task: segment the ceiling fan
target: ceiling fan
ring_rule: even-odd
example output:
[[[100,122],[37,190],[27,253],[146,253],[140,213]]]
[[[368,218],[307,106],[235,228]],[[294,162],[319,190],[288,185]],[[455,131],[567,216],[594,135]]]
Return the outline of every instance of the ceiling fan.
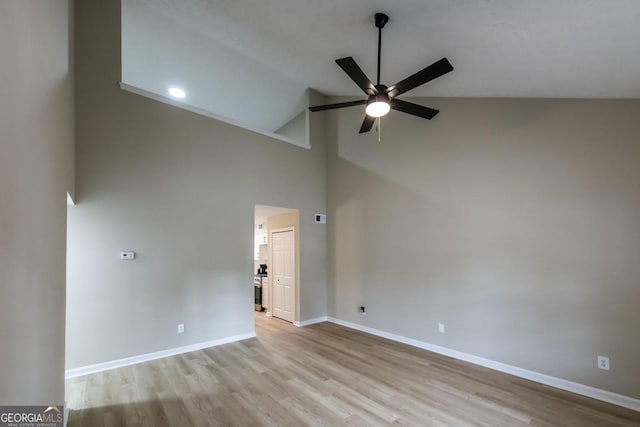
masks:
[[[378,29],[377,85],[372,83],[352,57],[339,58],[335,61],[351,79],[368,95],[367,99],[317,106],[308,107],[310,111],[315,112],[366,104],[366,115],[358,133],[364,133],[370,131],[376,119],[385,115],[392,109],[430,120],[440,111],[438,110],[395,98],[406,92],[445,74],[453,70],[453,67],[447,59],[443,58],[418,72],[391,86],[380,85],[381,36],[383,28],[390,19],[385,13],[375,13],[375,25]]]

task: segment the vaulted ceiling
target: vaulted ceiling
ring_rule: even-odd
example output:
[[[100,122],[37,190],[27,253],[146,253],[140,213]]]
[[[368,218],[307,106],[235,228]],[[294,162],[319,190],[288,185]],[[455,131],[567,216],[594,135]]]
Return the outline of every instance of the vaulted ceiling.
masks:
[[[352,56],[373,81],[376,70],[377,29],[373,25],[373,13],[384,12],[391,17],[383,32],[382,59],[382,81],[390,85],[446,55],[455,68],[454,72],[410,92],[407,96],[483,97],[630,98],[640,98],[640,1],[634,0],[316,0],[123,0],[123,80],[153,92],[165,93],[167,84],[184,85],[192,103],[238,121],[248,121],[273,131],[302,109],[304,88],[310,87],[329,95],[363,96],[361,92],[333,61],[337,58]]]

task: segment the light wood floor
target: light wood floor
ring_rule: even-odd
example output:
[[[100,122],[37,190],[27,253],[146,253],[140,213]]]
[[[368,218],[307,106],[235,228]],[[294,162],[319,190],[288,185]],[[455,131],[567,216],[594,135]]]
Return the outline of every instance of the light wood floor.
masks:
[[[175,427],[236,425],[240,426],[263,425],[297,426],[310,425],[338,426],[343,425],[370,426],[394,424],[428,426],[599,426],[640,426],[640,413],[565,392],[329,323],[297,328],[286,322],[256,313],[257,338],[73,379],[67,381],[67,398],[70,409],[69,427],[132,426]]]

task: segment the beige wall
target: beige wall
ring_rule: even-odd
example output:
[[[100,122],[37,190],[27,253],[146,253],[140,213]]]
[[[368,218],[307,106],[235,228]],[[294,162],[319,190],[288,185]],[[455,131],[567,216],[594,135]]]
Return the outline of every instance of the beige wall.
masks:
[[[326,170],[321,117],[314,118],[311,151],[141,97],[118,89],[120,55],[119,42],[119,0],[92,1],[77,4],[77,205],[70,209],[67,340],[67,369],[253,332],[253,229],[255,205],[292,206],[300,210],[301,250],[301,319],[326,315],[326,263],[314,253],[326,254],[326,229],[313,226],[313,213],[325,210]],[[135,250],[139,256],[133,261],[118,260],[120,250]],[[185,323],[185,334],[176,334],[177,323]]]
[[[329,315],[348,321],[640,399],[640,342],[638,332],[640,321],[640,213],[640,100],[429,99],[421,101],[442,111],[431,123],[395,111],[383,120],[381,144],[375,134],[357,135],[363,112],[354,108],[331,113],[328,143]],[[596,355],[611,357],[611,372],[596,369]],[[356,311],[361,304],[369,307],[366,318]],[[436,333],[439,321],[446,325],[446,335]]]
[[[67,1],[12,0],[0,2],[0,79],[3,83],[0,89],[0,404],[64,404],[64,391],[66,191],[73,193],[73,89],[70,62],[69,17],[70,9]]]

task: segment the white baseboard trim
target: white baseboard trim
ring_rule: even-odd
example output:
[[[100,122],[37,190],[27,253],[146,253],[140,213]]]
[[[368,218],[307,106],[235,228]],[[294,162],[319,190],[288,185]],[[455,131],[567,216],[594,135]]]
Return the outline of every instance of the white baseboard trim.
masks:
[[[302,327],[307,326],[314,324],[328,321],[328,317],[326,316],[322,316],[320,317],[319,317],[303,321],[297,321],[293,322],[294,326],[298,327]]]
[[[436,345],[387,332],[365,326],[331,317],[327,317],[327,321],[350,328],[430,351],[481,366],[567,391],[606,402],[637,411],[640,411],[640,400],[589,386],[558,378],[513,366]]]
[[[78,368],[69,369],[65,371],[65,379],[91,374],[113,369],[132,365],[145,362],[194,351],[252,338],[256,337],[255,331],[250,333],[241,334],[210,341],[190,345],[126,358],[96,364]]]

